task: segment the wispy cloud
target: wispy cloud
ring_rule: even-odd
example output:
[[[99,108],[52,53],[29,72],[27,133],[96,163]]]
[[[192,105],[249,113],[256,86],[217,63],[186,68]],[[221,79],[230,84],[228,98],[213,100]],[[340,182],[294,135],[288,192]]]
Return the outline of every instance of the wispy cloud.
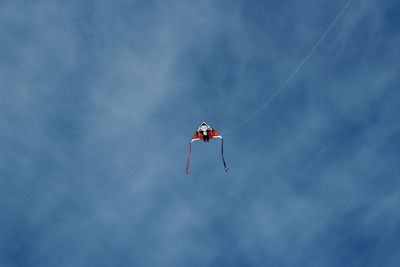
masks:
[[[398,44],[397,17],[392,13],[400,8],[395,1],[380,2],[369,0],[352,2],[345,14],[315,54],[281,94],[260,114],[239,130],[225,137],[226,157],[232,170],[227,174],[223,171],[218,142],[193,145],[192,176],[183,175],[188,140],[200,121],[207,120],[218,130],[226,130],[245,119],[276,90],[301,61],[346,1],[319,3],[313,1],[263,2],[233,1],[188,3],[184,1],[160,2],[123,1],[116,3],[110,1],[57,3],[53,1],[20,2],[4,1],[0,4],[0,60],[0,142],[2,149],[0,156],[0,263],[9,266],[266,266],[396,266],[400,258],[396,245],[400,215],[397,209],[399,198],[398,166],[400,96],[397,92]]]

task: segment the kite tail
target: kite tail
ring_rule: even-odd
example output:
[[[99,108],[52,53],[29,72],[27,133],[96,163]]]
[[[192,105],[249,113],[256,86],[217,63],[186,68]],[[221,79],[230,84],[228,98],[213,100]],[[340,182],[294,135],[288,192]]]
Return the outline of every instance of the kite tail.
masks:
[[[188,177],[189,173],[189,167],[191,154],[192,148],[192,144],[190,141],[189,146],[189,153],[188,158],[186,164],[186,174]]]
[[[229,169],[230,170],[228,166],[227,168],[227,165],[224,159],[224,154],[223,145],[224,141],[222,137],[221,150],[222,158],[224,166],[226,173]]]

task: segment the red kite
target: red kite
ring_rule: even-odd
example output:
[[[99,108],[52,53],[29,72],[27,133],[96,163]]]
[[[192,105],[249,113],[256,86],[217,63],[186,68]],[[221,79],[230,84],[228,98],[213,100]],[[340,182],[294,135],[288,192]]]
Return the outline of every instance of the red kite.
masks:
[[[229,170],[224,159],[223,150],[223,138],[217,131],[210,127],[207,123],[203,121],[194,134],[189,144],[189,154],[186,165],[186,175],[189,175],[189,167],[191,154],[192,146],[192,142],[200,140],[202,140],[205,142],[209,142],[209,140],[215,138],[219,138],[222,140],[221,143],[221,153],[224,166],[226,172]]]

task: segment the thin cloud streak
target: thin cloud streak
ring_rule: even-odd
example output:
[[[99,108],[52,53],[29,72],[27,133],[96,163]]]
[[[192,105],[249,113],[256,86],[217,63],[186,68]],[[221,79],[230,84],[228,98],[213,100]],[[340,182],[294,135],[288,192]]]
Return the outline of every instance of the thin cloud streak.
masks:
[[[395,1],[380,3],[371,0],[352,2],[343,18],[324,41],[307,64],[270,105],[245,127],[225,138],[226,158],[232,172],[224,173],[217,142],[194,144],[191,175],[186,178],[184,167],[189,139],[199,121],[206,120],[218,130],[234,126],[265,101],[301,61],[346,1],[323,3],[289,1],[284,3],[243,1],[187,3],[183,1],[174,1],[168,4],[159,1],[87,2],[56,3],[49,1],[27,3],[3,2],[0,9],[0,30],[5,41],[1,43],[0,116],[3,126],[0,130],[0,204],[0,264],[7,266],[250,266],[276,265],[281,266],[396,266],[400,258],[396,248],[400,215],[397,210],[400,187],[398,180],[399,126],[395,123],[400,115],[397,70],[399,34],[395,29],[397,19],[391,12],[399,8]]]

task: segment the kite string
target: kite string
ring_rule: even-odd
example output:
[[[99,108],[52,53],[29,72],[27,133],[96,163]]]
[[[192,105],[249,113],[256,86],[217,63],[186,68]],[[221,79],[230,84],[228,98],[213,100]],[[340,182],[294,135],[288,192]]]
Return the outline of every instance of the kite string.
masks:
[[[246,119],[237,125],[233,128],[227,131],[221,132],[223,134],[227,134],[235,131],[240,128],[257,115],[280,93],[286,86],[294,76],[298,73],[308,60],[314,53],[321,43],[325,38],[327,35],[335,25],[347,8],[351,2],[353,0],[348,0],[342,9],[338,14],[330,25],[310,51],[300,63],[294,71],[275,92],[272,96],[253,113]]]

